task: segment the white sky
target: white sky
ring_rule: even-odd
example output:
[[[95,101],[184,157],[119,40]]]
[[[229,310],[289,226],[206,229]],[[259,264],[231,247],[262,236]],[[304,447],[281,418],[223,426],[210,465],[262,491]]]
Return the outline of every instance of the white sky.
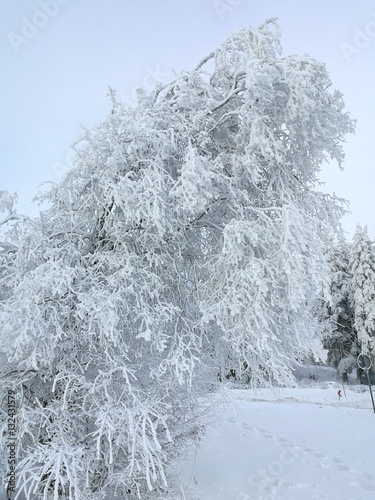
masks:
[[[173,77],[173,71],[189,70],[235,31],[246,25],[257,26],[270,17],[278,17],[283,32],[282,43],[285,55],[306,53],[327,64],[334,87],[343,92],[347,110],[357,119],[357,135],[348,137],[344,173],[335,165],[325,165],[322,179],[327,183],[322,189],[349,200],[352,214],[343,219],[343,227],[351,237],[357,222],[368,225],[370,238],[375,236],[375,207],[373,163],[375,156],[375,100],[373,96],[375,85],[375,0],[24,0],[0,0],[1,9],[0,30],[0,54],[3,70],[0,86],[0,147],[2,163],[0,169],[0,189],[19,192],[19,212],[35,215],[40,208],[30,203],[42,182],[58,180],[70,164],[68,148],[80,134],[82,126],[92,128],[105,118],[110,109],[107,93],[108,84],[117,91],[118,96],[129,103],[133,102],[136,88],[144,85],[149,90],[156,81],[166,82]]]

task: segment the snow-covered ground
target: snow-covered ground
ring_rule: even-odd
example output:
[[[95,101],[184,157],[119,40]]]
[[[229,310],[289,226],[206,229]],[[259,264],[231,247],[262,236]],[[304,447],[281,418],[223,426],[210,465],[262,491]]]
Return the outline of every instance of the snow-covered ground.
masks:
[[[334,370],[327,368],[306,367],[299,370],[298,378],[300,386],[295,388],[267,389],[254,390],[229,383],[224,385],[218,396],[220,403],[216,406],[216,419],[209,424],[209,429],[196,448],[192,448],[174,464],[173,471],[180,474],[176,480],[179,493],[178,500],[375,500],[375,419],[368,387],[354,384],[345,386],[346,396],[340,383],[334,380]],[[317,377],[315,381],[309,379],[310,375]],[[342,397],[337,396],[340,389]],[[6,498],[0,494],[1,500]]]
[[[181,468],[181,496],[187,500],[321,500],[366,500],[375,499],[375,415],[373,411],[368,387],[356,385],[346,386],[346,398],[339,382],[316,382],[304,387],[279,389],[275,392],[268,390],[240,389],[228,386],[222,391],[227,402],[218,413],[217,419],[195,450],[191,450],[176,466]],[[340,389],[343,397],[339,400],[338,393]]]

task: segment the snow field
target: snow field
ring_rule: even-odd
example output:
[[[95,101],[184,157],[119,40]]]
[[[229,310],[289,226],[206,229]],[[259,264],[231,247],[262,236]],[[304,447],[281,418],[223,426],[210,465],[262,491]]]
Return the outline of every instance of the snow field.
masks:
[[[270,390],[245,390],[239,389],[225,390],[226,398],[230,397],[233,401],[227,405],[196,450],[191,450],[181,464],[181,489],[188,500],[358,500],[375,499],[375,435],[374,431],[375,419],[367,386],[351,386],[346,388],[346,395],[339,400],[337,392],[342,387],[335,383],[327,383],[317,387],[285,388],[274,393]]]

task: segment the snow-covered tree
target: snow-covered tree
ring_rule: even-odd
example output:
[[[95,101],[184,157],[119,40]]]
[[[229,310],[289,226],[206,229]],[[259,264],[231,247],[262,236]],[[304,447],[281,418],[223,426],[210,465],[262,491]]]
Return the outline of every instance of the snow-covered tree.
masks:
[[[353,327],[357,335],[358,341],[362,352],[373,356],[375,353],[375,257],[372,243],[367,234],[367,226],[361,227],[358,223],[353,240],[350,262],[352,277],[350,300],[354,313],[354,320]]]
[[[297,358],[305,356],[317,327],[313,311],[317,291],[328,286],[323,276],[327,274],[322,242],[327,238],[328,225],[335,225],[339,211],[337,201],[317,191],[319,170],[326,156],[342,161],[341,141],[345,133],[353,129],[348,117],[342,113],[343,105],[340,93],[328,93],[330,82],[324,66],[309,58],[290,57],[277,59],[278,44],[273,32],[267,30],[250,59],[245,49],[238,51],[238,47],[244,47],[253,35],[246,31],[238,33],[216,55],[216,67],[210,82],[220,82],[220,88],[227,88],[228,95],[214,111],[221,111],[213,128],[213,151],[220,151],[215,157],[218,179],[225,179],[219,199],[222,209],[213,227],[207,226],[211,234],[219,227],[220,244],[205,266],[210,279],[205,280],[202,309],[206,320],[218,324],[227,343],[251,370],[253,382],[258,383],[265,379],[285,380],[289,377],[291,363]],[[264,48],[263,42],[268,38],[277,42]]]
[[[13,273],[12,269],[16,258],[18,247],[17,240],[21,222],[26,218],[18,214],[15,207],[18,195],[9,193],[8,191],[0,190],[0,302],[10,295],[10,291],[14,283]]]
[[[349,267],[350,246],[342,234],[329,241],[327,250],[330,269],[330,301],[324,301],[324,309],[325,331],[323,343],[324,348],[328,350],[327,359],[328,364],[336,368],[340,368],[340,372],[346,377],[347,370],[342,371],[345,363],[341,361],[348,358],[345,364],[350,371],[356,363],[351,352],[357,348],[357,339],[355,331],[353,329],[353,311],[349,299],[351,287],[351,275]]]
[[[337,200],[317,191],[319,170],[327,158],[343,161],[342,141],[353,128],[339,92],[329,92],[330,82],[325,66],[306,56],[280,58],[279,29],[274,19],[255,29],[242,29],[204,59],[193,71],[183,73],[167,86],[159,86],[150,94],[139,91],[139,105],[133,110],[120,104],[111,90],[112,112],[106,120],[75,144],[76,162],[70,173],[45,196],[52,205],[23,237],[16,283],[11,298],[1,306],[2,345],[12,369],[2,375],[2,386],[16,390],[18,400],[17,441],[19,485],[30,499],[33,494],[50,498],[102,498],[108,489],[130,498],[154,498],[158,488],[167,499],[166,463],[185,440],[194,437],[199,429],[197,398],[211,387],[224,360],[229,359],[249,370],[252,384],[291,380],[291,364],[308,352],[315,330],[313,307],[322,288],[327,286],[323,246],[328,234],[338,225],[341,209]]]

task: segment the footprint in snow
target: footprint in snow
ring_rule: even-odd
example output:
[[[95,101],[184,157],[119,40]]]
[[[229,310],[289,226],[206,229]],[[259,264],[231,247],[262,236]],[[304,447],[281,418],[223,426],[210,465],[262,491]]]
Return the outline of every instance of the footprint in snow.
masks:
[[[367,491],[375,491],[375,479],[372,475],[367,472],[358,473],[353,469],[352,469],[346,464],[341,460],[335,457],[331,458],[326,457],[320,465],[322,467],[328,469],[332,469],[341,472],[345,473],[349,473],[351,477],[359,478],[358,480],[352,481],[348,484]]]
[[[375,491],[375,483],[374,478],[370,473],[366,472],[356,473],[355,471],[351,471],[353,474],[358,480],[356,480],[350,483],[352,485],[358,488],[360,488],[369,491]]]
[[[324,455],[319,453],[315,451],[314,451],[311,453],[314,457],[319,458],[324,458]]]
[[[372,475],[366,472],[361,472],[363,473],[358,474],[358,476],[360,479],[367,480],[372,480],[375,478]]]
[[[340,471],[350,471],[350,468],[346,465],[339,459],[337,458],[333,458],[332,462],[334,468]]]
[[[233,423],[237,424],[239,422],[233,417],[229,417],[226,419],[229,423]]]

